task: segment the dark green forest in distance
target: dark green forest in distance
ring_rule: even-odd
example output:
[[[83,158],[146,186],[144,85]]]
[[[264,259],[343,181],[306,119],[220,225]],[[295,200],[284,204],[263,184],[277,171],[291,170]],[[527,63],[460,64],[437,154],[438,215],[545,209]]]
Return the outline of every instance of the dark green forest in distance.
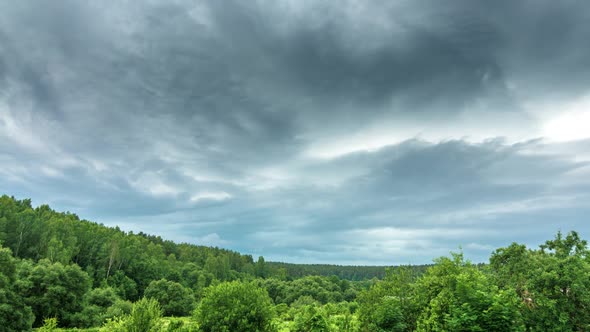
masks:
[[[296,264],[280,262],[267,262],[268,267],[275,271],[280,271],[284,270],[289,278],[299,278],[310,275],[331,276],[336,276],[342,279],[353,281],[365,280],[375,278],[382,279],[385,275],[386,271],[386,267],[380,266],[354,266],[340,265],[318,264]],[[414,266],[418,269],[426,270],[427,265],[422,266]]]
[[[92,331],[434,331],[590,331],[590,259],[587,244],[576,232],[560,233],[534,250],[517,243],[493,251],[488,264],[472,264],[459,252],[435,259],[432,265],[391,267],[288,264],[273,262],[228,250],[165,240],[158,236],[129,232],[80,219],[76,214],[56,212],[46,205],[33,207],[29,199],[19,200],[5,195],[0,197],[0,331],[48,331],[60,329]]]

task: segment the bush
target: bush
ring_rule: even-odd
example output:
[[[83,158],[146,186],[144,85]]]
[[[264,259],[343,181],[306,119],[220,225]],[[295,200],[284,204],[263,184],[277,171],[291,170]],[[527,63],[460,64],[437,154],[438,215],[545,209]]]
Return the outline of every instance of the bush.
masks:
[[[165,327],[161,330],[163,331],[168,332],[190,332],[197,331],[197,325],[192,321],[179,318],[170,318],[168,319],[167,320],[167,326],[165,323]]]
[[[162,314],[159,304],[156,300],[144,298],[134,304],[132,308],[131,314],[124,316],[108,320],[101,330],[105,332],[157,332],[161,330],[162,326],[161,322]]]
[[[48,332],[55,331],[57,328],[58,323],[57,318],[45,318],[43,324],[39,329],[40,332]]]
[[[295,318],[293,332],[329,332],[330,328],[326,316],[322,310],[314,305],[306,305],[303,309]]]
[[[116,317],[112,319],[108,319],[104,326],[100,329],[100,332],[128,332],[127,323],[125,317]]]
[[[159,303],[152,299],[143,298],[134,304],[131,313],[128,318],[128,325],[130,328],[130,332],[140,332],[157,331],[160,326],[160,320],[162,316],[162,312]]]
[[[275,314],[273,306],[270,298],[265,290],[257,287],[251,283],[244,283],[236,281],[223,283],[207,289],[204,297],[195,312],[195,317],[200,326],[200,331],[239,332],[258,331],[263,332],[276,330],[272,323]]]

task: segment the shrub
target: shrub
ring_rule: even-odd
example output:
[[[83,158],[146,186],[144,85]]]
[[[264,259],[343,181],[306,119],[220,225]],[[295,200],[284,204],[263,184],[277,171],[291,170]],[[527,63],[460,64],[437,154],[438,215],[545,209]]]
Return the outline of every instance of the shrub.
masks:
[[[144,298],[133,304],[131,314],[108,320],[101,330],[105,332],[157,332],[161,330],[162,326],[161,322],[162,314],[159,304],[156,300]]]
[[[244,283],[236,281],[222,283],[207,290],[204,297],[195,312],[195,317],[200,326],[200,331],[239,332],[258,331],[263,332],[276,330],[272,323],[272,321],[275,315],[273,306],[270,298],[265,290],[257,287],[251,283]]]
[[[55,331],[57,328],[58,323],[57,318],[46,318],[45,320],[44,318],[43,324],[39,329],[40,332],[48,332]]]
[[[324,313],[321,309],[313,305],[306,305],[303,309],[295,318],[293,332],[329,332],[330,328],[328,322]]]

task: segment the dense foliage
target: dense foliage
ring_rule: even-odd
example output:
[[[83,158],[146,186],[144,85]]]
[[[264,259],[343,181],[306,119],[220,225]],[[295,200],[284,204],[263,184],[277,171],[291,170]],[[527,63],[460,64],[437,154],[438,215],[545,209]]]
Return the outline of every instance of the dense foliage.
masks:
[[[108,320],[104,327],[100,330],[106,332],[157,332],[162,330],[163,325],[161,321],[162,313],[159,303],[156,300],[144,298],[135,303],[132,308],[130,314],[119,316],[113,319]]]
[[[383,268],[288,264],[267,262],[260,256],[255,262],[251,256],[217,248],[175,243],[142,233],[136,234],[82,220],[70,213],[58,213],[45,206],[33,208],[30,201],[1,196],[0,201],[0,331],[27,331],[39,326],[41,331],[53,331],[56,326],[111,331],[376,331],[590,331],[590,257],[587,243],[576,232],[560,233],[535,250],[516,243],[493,252],[487,265],[469,263],[460,252],[436,259],[431,266],[407,266]]]
[[[195,312],[195,317],[200,325],[200,330],[206,332],[212,331],[227,332],[242,332],[257,331],[264,332],[276,330],[273,324],[273,319],[275,314],[272,302],[265,290],[258,287],[251,283],[237,282],[225,282],[213,287],[209,288]]]
[[[184,287],[179,283],[163,279],[156,281],[152,281],[146,289],[144,294],[146,298],[152,298],[161,304],[164,315],[169,316],[188,316],[194,308],[194,304],[195,302],[193,292],[189,289]]]
[[[358,281],[376,278],[381,279],[385,276],[385,269],[380,266],[346,266],[338,265],[316,264],[307,264],[303,265],[299,264],[294,264],[279,262],[268,262],[267,264],[271,269],[276,270],[281,269],[285,271],[285,274],[292,278],[299,278],[312,275],[319,276],[337,276],[338,278],[353,281]],[[426,265],[421,268],[425,269]]]
[[[16,281],[16,260],[12,256],[12,252],[8,249],[0,247],[0,331],[22,331],[27,330],[31,326],[35,316],[34,316],[30,307],[25,304],[25,299],[13,288]]]

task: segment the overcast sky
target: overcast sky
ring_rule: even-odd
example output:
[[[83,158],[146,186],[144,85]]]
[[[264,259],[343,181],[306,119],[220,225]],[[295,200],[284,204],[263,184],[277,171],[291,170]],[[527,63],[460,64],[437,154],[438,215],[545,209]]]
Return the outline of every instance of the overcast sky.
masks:
[[[590,239],[590,2],[585,0],[478,0],[322,1],[304,0],[232,1],[228,0],[50,1],[0,1],[0,192],[76,213],[83,218],[124,229],[160,235],[166,239],[228,248],[274,260],[311,263],[364,264],[421,264],[462,247],[468,259],[485,262],[494,249],[514,241],[536,247],[559,231],[578,230],[585,239]]]

